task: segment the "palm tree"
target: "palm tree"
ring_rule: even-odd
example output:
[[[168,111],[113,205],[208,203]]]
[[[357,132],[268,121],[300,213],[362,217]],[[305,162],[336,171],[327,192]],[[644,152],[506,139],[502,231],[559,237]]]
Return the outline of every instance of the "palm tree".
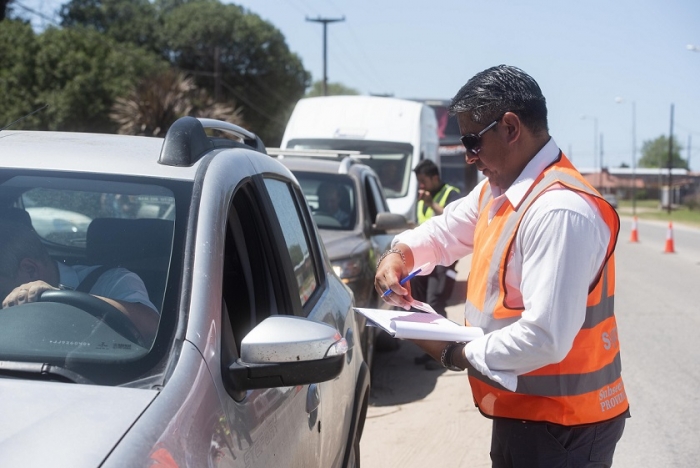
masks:
[[[234,103],[225,103],[217,102],[203,89],[197,88],[193,79],[178,71],[169,70],[153,77],[141,81],[126,97],[118,98],[113,105],[110,118],[119,125],[118,133],[122,134],[164,137],[171,125],[182,116],[204,117],[226,121],[244,127],[241,111]]]

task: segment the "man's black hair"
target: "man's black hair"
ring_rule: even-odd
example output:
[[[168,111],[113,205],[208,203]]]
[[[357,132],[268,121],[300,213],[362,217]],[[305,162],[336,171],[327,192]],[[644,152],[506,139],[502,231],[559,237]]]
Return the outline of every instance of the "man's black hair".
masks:
[[[416,175],[423,174],[429,177],[436,176],[440,176],[438,167],[432,160],[428,159],[424,159],[419,162],[414,169],[414,172]]]
[[[517,67],[505,65],[499,65],[478,73],[467,82],[453,98],[449,110],[451,114],[466,113],[470,115],[472,122],[487,124],[508,112],[513,112],[518,116],[524,125],[534,133],[544,132],[548,131],[546,100],[538,84],[533,78]]]

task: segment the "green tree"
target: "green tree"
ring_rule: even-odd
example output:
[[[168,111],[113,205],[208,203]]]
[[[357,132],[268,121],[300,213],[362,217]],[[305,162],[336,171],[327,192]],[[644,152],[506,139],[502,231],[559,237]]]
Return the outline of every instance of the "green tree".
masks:
[[[293,106],[303,94],[308,84],[310,77],[298,56],[290,51],[281,33],[268,22],[236,5],[230,4],[225,5],[215,0],[195,0],[173,7],[163,18],[163,41],[166,46],[164,53],[180,69],[195,76],[198,86],[208,90],[216,99],[235,100],[243,109],[245,121],[269,146],[279,144],[286,123],[286,117]]]
[[[129,43],[142,47],[154,52],[161,53],[161,48],[158,42],[159,27],[156,6],[148,0],[72,0],[60,8],[61,25],[67,28],[77,26],[89,27],[112,38],[118,42]]]
[[[73,28],[50,28],[38,37],[35,61],[35,86],[36,102],[49,104],[49,109],[37,115],[40,122],[39,128],[53,130],[100,132],[113,132],[117,125],[111,121],[108,114],[116,98],[127,94],[139,78],[166,68],[167,64],[144,50],[129,44],[121,44],[91,29],[77,27]]]
[[[0,0],[0,21],[3,21],[7,16],[9,12],[8,11],[8,4],[13,0]]]
[[[346,86],[340,83],[327,83],[327,95],[331,96],[340,95],[359,95],[360,93],[356,90],[352,88]],[[314,82],[310,89],[306,94],[305,97],[314,97],[323,95],[323,81],[319,80],[319,81]]]
[[[645,168],[667,168],[669,161],[669,138],[663,135],[653,140],[648,140],[643,143],[641,151],[642,156],[639,161],[639,166]],[[688,168],[686,160],[680,156],[682,148],[674,136],[672,143],[672,155],[671,159],[673,168]]]
[[[213,99],[228,105],[234,100],[241,109],[249,129],[255,132],[271,147],[279,143],[288,117],[294,104],[301,98],[310,81],[310,76],[298,56],[290,51],[281,33],[272,25],[237,5],[223,4],[217,0],[155,0],[154,4],[146,0],[72,0],[62,8],[63,25],[85,25],[118,40],[153,49],[179,70],[193,77],[198,88],[205,89]]]
[[[0,128],[1,128],[40,107],[35,95],[35,58],[38,48],[37,38],[30,25],[22,21],[6,19],[0,25],[0,79]],[[13,125],[13,129],[32,128],[38,120],[39,116],[35,115]]]

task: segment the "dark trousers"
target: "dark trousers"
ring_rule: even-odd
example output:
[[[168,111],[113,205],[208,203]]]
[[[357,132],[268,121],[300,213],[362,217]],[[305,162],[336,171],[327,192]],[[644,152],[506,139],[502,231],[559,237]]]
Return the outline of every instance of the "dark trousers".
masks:
[[[623,433],[626,418],[622,416],[606,422],[586,426],[570,427],[540,422],[526,422],[499,418],[493,420],[491,454],[492,468],[602,468],[612,466],[613,456],[616,445]]]
[[[411,292],[414,299],[430,304],[440,315],[446,317],[446,308],[454,288],[456,272],[455,269],[456,263],[450,266],[445,266],[437,265],[429,275],[414,277],[411,281]]]

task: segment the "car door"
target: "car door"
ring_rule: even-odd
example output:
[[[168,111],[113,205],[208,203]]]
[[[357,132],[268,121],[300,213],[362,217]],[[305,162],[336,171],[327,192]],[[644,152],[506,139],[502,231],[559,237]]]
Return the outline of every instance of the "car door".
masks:
[[[223,257],[222,304],[222,364],[233,362],[238,356],[242,339],[260,322],[271,315],[294,314],[299,308],[293,304],[299,298],[289,297],[290,291],[297,295],[298,287],[289,288],[289,283],[296,281],[291,265],[298,257],[303,264],[303,256],[297,257],[297,251],[290,252],[278,232],[279,224],[291,223],[296,215],[294,210],[281,219],[271,205],[265,184],[256,176],[238,186],[231,200],[226,222]],[[228,423],[222,430],[220,449],[224,452],[220,460],[229,460],[231,466],[316,466],[320,451],[320,434],[316,424],[314,401],[315,389],[305,386],[284,387],[236,392],[223,378],[226,393],[221,395]],[[318,280],[312,278],[305,283],[310,295],[318,286]],[[280,181],[284,186],[290,182]],[[221,375],[227,375],[224,368]]]
[[[357,368],[362,359],[361,352],[356,348],[358,332],[352,309],[352,297],[348,290],[335,275],[329,275],[328,261],[321,246],[320,237],[313,222],[302,192],[298,186],[278,178],[266,177],[264,182],[279,220],[280,230],[293,265],[296,294],[292,291],[290,295],[299,306],[295,314],[314,320],[327,323],[341,332],[346,339],[350,348],[347,354],[346,366],[340,376],[331,381],[309,385],[306,391],[309,414],[309,426],[315,425],[320,438],[320,451],[316,466],[331,467],[341,466],[353,415]]]

